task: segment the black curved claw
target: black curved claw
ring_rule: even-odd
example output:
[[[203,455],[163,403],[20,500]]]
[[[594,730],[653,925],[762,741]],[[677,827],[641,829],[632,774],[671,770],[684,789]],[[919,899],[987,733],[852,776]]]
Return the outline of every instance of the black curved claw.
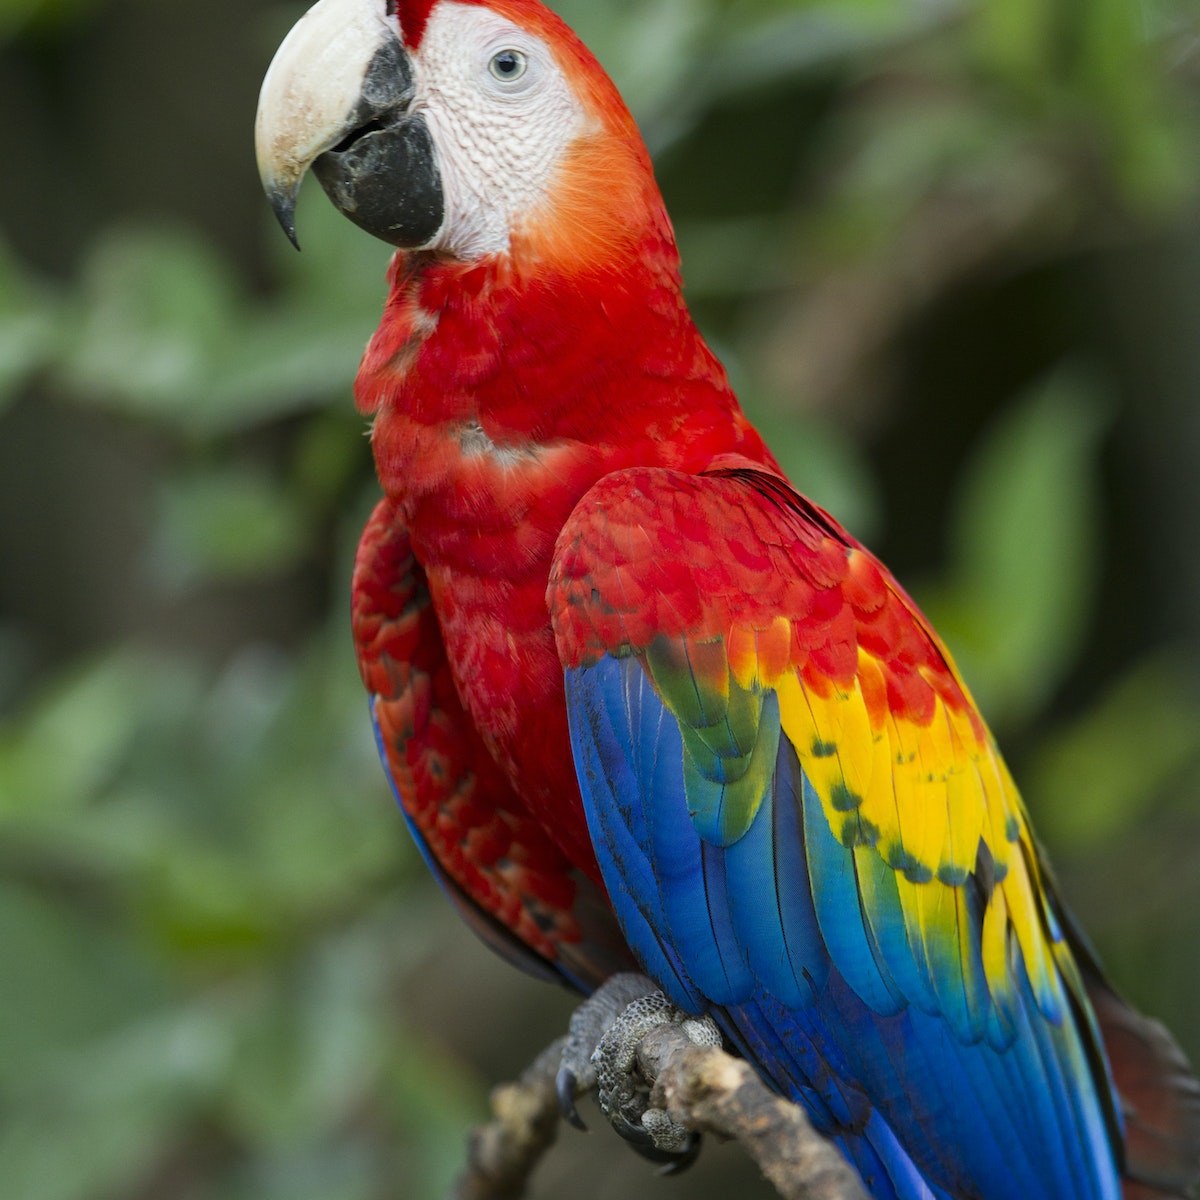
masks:
[[[683,1150],[676,1152],[661,1150],[651,1145],[647,1147],[635,1142],[630,1142],[634,1149],[642,1158],[660,1165],[659,1175],[672,1176],[681,1174],[694,1164],[699,1156],[702,1144],[701,1134],[691,1134]]]
[[[577,1091],[577,1079],[573,1071],[562,1065],[557,1072],[555,1086],[560,1114],[563,1119],[578,1130],[587,1131],[587,1126],[579,1114],[575,1102]]]
[[[662,1149],[656,1145],[653,1136],[647,1128],[639,1123],[635,1124],[623,1113],[618,1111],[608,1115],[613,1128],[641,1157],[660,1166],[660,1174],[667,1176],[680,1174],[692,1165],[699,1156],[702,1144],[701,1134],[689,1132],[684,1149],[677,1151]]]
[[[609,1114],[609,1120],[614,1130],[644,1156],[658,1162],[668,1161],[670,1156],[663,1157],[664,1152],[657,1149],[650,1133],[644,1126],[632,1122],[622,1112],[614,1111]]]

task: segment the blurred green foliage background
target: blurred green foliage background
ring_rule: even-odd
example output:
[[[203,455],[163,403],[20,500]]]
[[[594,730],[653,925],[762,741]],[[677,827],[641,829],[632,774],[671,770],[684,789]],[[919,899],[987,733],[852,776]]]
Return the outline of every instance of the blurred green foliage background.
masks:
[[[258,195],[250,137],[258,80],[301,5],[260,0],[0,0],[0,1194],[22,1200],[422,1200],[443,1195],[490,1083],[513,1074],[562,1028],[571,999],[493,962],[443,905],[406,838],[375,759],[347,627],[349,559],[377,489],[349,382],[382,305],[387,252],[306,192],[295,256]],[[1124,992],[1171,1025],[1194,1059],[1200,1058],[1200,232],[1200,21],[1184,0],[564,0],[558,5],[617,77],[656,154],[697,314],[799,484],[884,555],[948,638],[1009,756],[1070,897]],[[711,1149],[690,1177],[664,1183],[606,1133],[566,1136],[539,1178],[537,1196],[764,1195],[733,1148]]]

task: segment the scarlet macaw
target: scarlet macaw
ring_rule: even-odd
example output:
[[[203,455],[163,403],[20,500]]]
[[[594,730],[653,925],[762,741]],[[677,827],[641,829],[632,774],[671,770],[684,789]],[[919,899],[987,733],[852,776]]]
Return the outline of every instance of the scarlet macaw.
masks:
[[[353,629],[382,757],[411,831],[435,875],[481,937],[520,966],[585,990],[638,963],[681,1009],[711,1013],[735,1047],[842,1145],[876,1198],[1114,1198],[1182,1194],[1197,1168],[1196,1086],[1169,1037],[1113,995],[1055,895],[1012,780],[946,648],[887,570],[828,515],[796,492],[744,414],[684,304],[675,242],[643,142],[615,87],[575,35],[537,0],[321,0],[288,35],[264,82],[256,134],[264,185],[290,236],[298,185],[310,166],[344,214],[396,247],[385,314],[365,353],[355,387],[385,492],[361,540],[353,585]]]

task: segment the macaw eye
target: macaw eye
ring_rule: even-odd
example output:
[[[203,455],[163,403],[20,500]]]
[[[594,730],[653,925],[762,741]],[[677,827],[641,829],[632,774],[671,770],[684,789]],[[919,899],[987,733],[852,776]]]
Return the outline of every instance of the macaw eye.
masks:
[[[490,73],[498,80],[505,82],[511,82],[521,78],[527,70],[527,59],[523,53],[514,49],[507,49],[499,52],[492,57],[489,64]]]

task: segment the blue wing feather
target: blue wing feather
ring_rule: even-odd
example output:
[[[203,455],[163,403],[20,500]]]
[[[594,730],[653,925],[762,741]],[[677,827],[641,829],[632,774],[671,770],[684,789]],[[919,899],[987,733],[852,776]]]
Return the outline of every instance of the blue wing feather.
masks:
[[[657,763],[667,760],[657,752],[658,731],[663,728],[662,716],[638,703],[639,689],[625,694],[626,682],[618,671],[589,681],[589,688],[574,688],[567,679],[567,698],[572,717],[573,752],[582,792],[597,799],[592,836],[600,869],[629,945],[647,973],[682,1007],[696,1008],[702,1001],[678,968],[678,956],[670,952],[659,934],[668,927],[647,851],[648,838],[645,806],[633,802],[641,787],[630,756],[618,750],[623,745],[636,747]],[[652,787],[657,772],[652,770],[647,777]],[[619,732],[623,729],[631,740],[623,743]],[[587,730],[587,736],[578,736],[579,730]]]
[[[881,974],[894,980],[902,996],[923,1012],[934,1013],[939,1011],[937,998],[926,969],[924,955],[915,955],[902,910],[895,870],[870,848],[855,847],[854,862],[857,888],[863,899],[864,920]]]
[[[784,1004],[794,1007],[811,1005],[827,973],[828,959],[821,941],[810,890],[803,884],[803,840],[790,835],[798,831],[792,794],[794,779],[777,771],[773,788],[764,798],[744,837],[723,851],[730,887],[734,937],[756,980]]]
[[[806,776],[801,772],[803,818],[807,869],[819,927],[829,954],[856,993],[877,1013],[895,1013],[906,1003],[885,969],[881,969],[882,955],[872,941],[862,909],[853,851],[835,838],[824,815],[820,801]],[[801,771],[797,761],[794,770]]]

